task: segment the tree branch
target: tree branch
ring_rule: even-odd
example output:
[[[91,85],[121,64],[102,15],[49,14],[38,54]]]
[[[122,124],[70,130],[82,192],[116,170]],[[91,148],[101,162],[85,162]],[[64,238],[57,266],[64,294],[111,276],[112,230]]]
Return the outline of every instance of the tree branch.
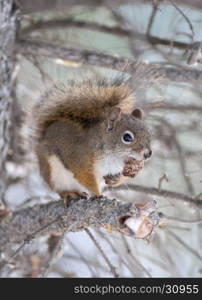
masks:
[[[150,235],[154,228],[158,224],[159,218],[154,202],[151,201],[142,206],[135,205],[131,203],[121,203],[114,199],[113,200],[104,198],[90,198],[89,200],[81,199],[77,201],[72,201],[67,208],[64,206],[63,201],[56,201],[41,205],[37,205],[21,210],[17,211],[2,218],[0,225],[0,250],[8,249],[12,244],[24,244],[34,238],[48,234],[58,233],[62,233],[65,231],[77,231],[82,230],[90,226],[97,227],[103,227],[111,231],[120,232],[127,235],[131,235],[136,238],[146,238]]]
[[[193,197],[193,198],[186,195],[178,192],[174,192],[166,190],[160,190],[160,192],[158,188],[156,188],[143,186],[131,184],[127,184],[127,186],[123,186],[121,185],[115,188],[118,190],[132,190],[146,194],[149,194],[155,196],[173,199],[182,201],[188,204],[193,205],[199,208],[202,208],[202,200],[198,199]]]
[[[202,9],[202,4],[201,0],[175,0],[176,4],[180,5],[184,5],[195,8]],[[128,2],[136,1],[136,2],[140,4],[141,3],[151,3],[154,1],[152,0],[128,0]]]
[[[126,72],[133,73],[137,62],[124,57],[120,57],[103,54],[99,53],[95,51],[75,49],[74,48],[62,47],[41,41],[21,40],[18,41],[17,50],[20,54],[25,55],[33,55],[57,58],[80,64],[88,64],[101,67],[113,69]],[[188,68],[176,67],[170,67],[162,66],[159,64],[153,64],[157,71],[168,79],[172,81],[183,82],[190,82],[202,80],[202,71],[200,71]]]
[[[146,41],[153,45],[158,45],[174,47],[180,49],[185,50],[189,48],[190,44],[183,42],[160,38],[155,36],[151,35],[146,36],[146,35],[136,31],[123,28],[119,26],[110,26],[102,25],[97,23],[84,21],[78,21],[70,18],[68,19],[57,19],[42,21],[38,21],[27,26],[21,30],[21,35],[26,35],[33,31],[48,29],[49,30],[60,28],[72,27],[81,29],[94,30],[105,33],[110,34],[116,35],[122,37],[129,37],[134,36],[137,40]]]
[[[201,113],[202,109],[202,106],[196,105],[174,105],[164,102],[162,102],[156,105],[155,102],[153,103],[148,103],[148,105],[145,105],[147,109],[155,111],[156,110],[165,110],[178,111],[184,113],[182,112],[193,111],[200,113]]]
[[[5,163],[8,156],[11,152],[11,142],[14,137],[14,122],[11,122],[11,120],[15,120],[13,110],[14,87],[13,80],[13,74],[15,66],[15,54],[14,52],[16,36],[17,28],[17,22],[18,10],[15,6],[15,1],[5,1],[0,1],[0,171],[0,205],[4,198],[4,194],[6,187],[6,181],[7,181],[5,169]]]
[[[118,6],[121,4],[134,4],[136,5],[144,3],[151,3],[154,1],[152,0],[115,0],[117,1],[111,0],[76,0],[78,1],[72,0],[42,0],[44,1],[38,0],[18,0],[19,4],[20,2],[22,12],[26,14],[37,12],[42,12],[45,10],[57,10],[62,11],[67,8],[74,5],[82,5],[91,7],[106,6],[106,4],[111,5]],[[181,5],[185,5],[196,8],[201,9],[202,9],[202,5],[201,0],[176,0],[176,3]]]

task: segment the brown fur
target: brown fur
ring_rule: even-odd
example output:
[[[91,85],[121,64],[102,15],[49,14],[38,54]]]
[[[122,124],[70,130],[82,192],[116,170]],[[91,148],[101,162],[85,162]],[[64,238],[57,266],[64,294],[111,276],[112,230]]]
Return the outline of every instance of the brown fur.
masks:
[[[141,113],[137,111],[133,115],[134,102],[132,90],[128,86],[123,80],[105,81],[107,80],[94,80],[90,81],[85,81],[81,84],[77,84],[73,82],[68,86],[56,87],[46,92],[41,98],[40,102],[34,107],[29,115],[30,133],[30,143],[33,147],[37,155],[39,163],[41,175],[51,188],[57,192],[69,194],[73,193],[80,194],[72,188],[67,191],[55,189],[51,177],[52,171],[48,158],[55,155],[60,161],[66,170],[70,171],[82,187],[84,187],[94,195],[100,196],[100,192],[97,180],[96,167],[97,162],[101,159],[108,153],[112,153],[117,156],[129,155],[134,151],[139,153],[150,147],[150,133],[143,121],[141,119]],[[123,143],[121,139],[122,135],[126,130],[133,130],[135,137],[135,142],[129,146]],[[111,185],[118,185],[127,179],[122,176]],[[56,178],[60,176],[59,171]],[[63,170],[63,174],[68,172]]]
[[[133,105],[132,93],[128,86],[123,83],[119,83],[119,85],[113,85],[113,83],[105,82],[104,81],[99,85],[98,81],[94,80],[95,81],[85,81],[79,85],[73,82],[69,85],[57,86],[47,91],[41,98],[39,102],[32,110],[28,117],[33,121],[31,125],[31,138],[35,139],[36,143],[41,139],[42,139],[47,127],[52,123],[59,120],[71,122],[81,127],[87,127],[97,123],[104,118],[106,118],[106,113],[112,107],[119,106],[124,112],[128,112],[132,111]]]

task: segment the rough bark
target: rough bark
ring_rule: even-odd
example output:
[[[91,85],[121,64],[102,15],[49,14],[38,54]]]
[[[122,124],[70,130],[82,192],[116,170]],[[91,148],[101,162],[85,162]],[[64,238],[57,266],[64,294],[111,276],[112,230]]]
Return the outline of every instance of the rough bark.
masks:
[[[31,207],[11,213],[2,218],[0,224],[0,250],[9,250],[11,245],[19,244],[28,242],[34,238],[48,234],[58,233],[62,233],[65,231],[77,231],[82,230],[91,226],[99,228],[99,227],[103,227],[110,231],[121,232],[124,234],[133,236],[135,238],[148,238],[155,227],[159,222],[159,217],[156,209],[155,202],[151,201],[139,206],[131,203],[123,203],[114,199],[100,198],[91,198],[87,200],[83,199],[72,201],[66,208],[61,200]]]
[[[15,5],[15,0],[6,1],[8,0],[4,0],[0,2],[0,171],[1,169],[0,178],[0,201],[2,201],[5,190],[6,185],[5,166],[5,162],[10,151],[10,147],[12,138],[12,122],[11,124],[12,116],[12,101],[14,92],[13,89],[13,79],[12,75],[15,67],[15,55],[14,53],[16,37],[17,27],[17,19],[18,11]]]

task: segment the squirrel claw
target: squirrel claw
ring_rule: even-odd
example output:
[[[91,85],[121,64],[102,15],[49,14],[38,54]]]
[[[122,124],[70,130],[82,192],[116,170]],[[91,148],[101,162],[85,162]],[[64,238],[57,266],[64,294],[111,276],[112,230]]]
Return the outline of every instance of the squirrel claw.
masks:
[[[87,199],[88,197],[87,193],[83,192],[84,193],[80,193],[75,191],[65,191],[61,193],[60,192],[60,196],[62,199],[65,207],[68,207],[69,203],[73,200],[78,200],[82,198],[83,199]]]
[[[92,201],[96,199],[101,199],[105,196],[101,195],[94,195],[90,197]]]
[[[127,179],[127,177],[119,173],[117,174],[111,175],[111,174],[104,176],[105,184],[107,184],[109,186],[114,187],[119,186],[119,185],[124,183]]]
[[[121,175],[120,173],[117,174],[113,175],[109,174],[103,177],[105,181],[105,184],[112,186],[118,185],[116,184],[119,182]]]

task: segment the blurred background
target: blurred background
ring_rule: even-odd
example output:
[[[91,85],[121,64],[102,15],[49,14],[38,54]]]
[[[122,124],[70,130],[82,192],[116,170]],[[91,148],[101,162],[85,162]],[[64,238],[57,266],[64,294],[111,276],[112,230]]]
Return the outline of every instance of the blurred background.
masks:
[[[90,229],[121,277],[202,277],[202,227],[201,204],[192,203],[191,199],[202,199],[202,86],[200,81],[180,80],[168,81],[156,87],[148,88],[145,92],[143,102],[138,103],[145,111],[145,118],[153,133],[153,156],[139,175],[129,183],[134,185],[107,192],[108,197],[114,197],[123,201],[134,201],[138,203],[152,199],[157,201],[158,210],[162,216],[160,225],[149,241],[139,240],[101,230]],[[202,39],[202,5],[196,1],[186,6],[186,1],[117,1],[116,6],[110,1],[54,1],[45,1],[41,4],[20,1],[22,12],[20,38],[50,43],[56,46],[93,51],[99,54],[106,54],[117,58],[122,57],[132,60],[141,60],[156,64],[163,68],[175,67],[185,73],[191,70],[201,71],[200,59],[201,47],[197,48],[197,59],[190,63],[190,55],[195,54],[191,46]],[[16,91],[18,102],[23,110],[30,108],[37,100],[42,91],[56,83],[88,76],[92,77],[96,74],[112,76],[119,71],[98,66],[66,60],[59,57],[47,57],[40,55],[18,55]],[[47,271],[46,277],[112,277],[109,268],[93,242],[85,232],[65,233],[60,251],[56,255],[52,264]],[[7,168],[13,178],[6,193],[6,203],[13,210],[39,203],[45,203],[51,197],[58,200],[58,195],[51,194],[45,187],[38,174],[36,166],[26,163],[7,162]],[[5,276],[14,277],[30,276],[35,277],[39,276],[49,251],[49,238],[45,237],[36,240],[25,246],[14,265],[7,267]],[[171,192],[170,197],[160,195],[161,189]],[[176,198],[172,192],[177,192],[182,195]],[[184,200],[183,195],[187,196],[190,200]]]

